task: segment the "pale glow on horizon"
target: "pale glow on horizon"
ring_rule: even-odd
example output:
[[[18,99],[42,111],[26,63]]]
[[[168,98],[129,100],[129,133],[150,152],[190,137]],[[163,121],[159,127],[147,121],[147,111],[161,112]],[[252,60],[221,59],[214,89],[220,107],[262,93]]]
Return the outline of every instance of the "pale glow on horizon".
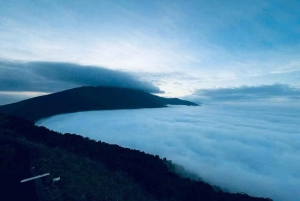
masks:
[[[41,92],[25,91],[18,91],[20,92],[12,91],[0,91],[0,96],[1,94],[6,95],[13,95],[20,96],[29,97],[33,97],[45,95],[49,94],[50,93]]]

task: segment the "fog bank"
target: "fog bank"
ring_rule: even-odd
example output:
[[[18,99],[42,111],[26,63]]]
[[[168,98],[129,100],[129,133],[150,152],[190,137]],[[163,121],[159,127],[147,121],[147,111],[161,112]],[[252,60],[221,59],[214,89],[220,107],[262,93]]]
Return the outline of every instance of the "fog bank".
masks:
[[[152,109],[126,110],[102,111],[84,112],[54,116],[39,122],[36,124],[64,133],[76,133],[94,139],[122,146],[140,150],[167,158],[198,174],[204,180],[214,185],[218,185],[233,192],[244,192],[252,196],[269,197],[277,201],[291,200],[296,201],[300,196],[300,124],[300,109],[299,104],[249,104],[204,105],[200,107],[173,106],[168,108]]]

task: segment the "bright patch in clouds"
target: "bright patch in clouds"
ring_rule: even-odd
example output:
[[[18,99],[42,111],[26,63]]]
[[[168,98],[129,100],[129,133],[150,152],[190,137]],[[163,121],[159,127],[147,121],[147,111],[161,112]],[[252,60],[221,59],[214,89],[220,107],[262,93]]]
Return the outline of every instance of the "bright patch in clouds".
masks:
[[[54,116],[36,123],[60,132],[76,133],[94,139],[144,151],[153,154],[157,154],[162,157],[166,157],[176,163],[182,165],[186,168],[199,174],[204,180],[234,192],[244,192],[254,196],[270,197],[276,201],[297,201],[300,196],[299,188],[300,184],[300,147],[299,143],[300,137],[299,131],[300,111],[300,103],[288,102],[281,104],[268,102],[263,104],[249,102],[241,104],[223,104],[205,105],[198,107],[175,107],[159,109],[100,111],[77,113]]]

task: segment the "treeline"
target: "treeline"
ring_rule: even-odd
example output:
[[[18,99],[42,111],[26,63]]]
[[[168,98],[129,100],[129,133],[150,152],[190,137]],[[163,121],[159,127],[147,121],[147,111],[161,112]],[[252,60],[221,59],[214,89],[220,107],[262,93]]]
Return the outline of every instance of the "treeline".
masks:
[[[34,161],[38,161],[41,170],[53,171],[53,169],[65,171],[64,175],[69,169],[78,169],[67,174],[69,178],[77,178],[76,183],[72,182],[65,184],[63,189],[67,189],[67,186],[72,184],[74,187],[58,194],[69,194],[77,195],[78,188],[88,189],[85,185],[92,186],[93,191],[97,191],[100,185],[109,185],[100,179],[94,179],[95,175],[110,175],[112,186],[103,191],[108,195],[118,194],[115,188],[122,189],[127,189],[126,193],[127,198],[121,196],[116,200],[165,200],[180,201],[184,200],[189,201],[203,200],[208,201],[269,201],[272,199],[264,198],[256,198],[240,193],[235,194],[224,192],[221,190],[215,191],[211,185],[201,181],[194,181],[190,179],[182,177],[169,170],[170,163],[165,159],[136,150],[121,147],[117,145],[111,145],[104,142],[92,140],[75,134],[62,134],[51,131],[44,127],[35,126],[32,122],[16,117],[11,117],[0,115],[0,134],[6,136],[25,141],[40,148],[35,152]],[[90,191],[80,196],[72,197],[72,200],[89,200],[113,200],[113,198],[104,199],[104,197],[96,196]],[[117,175],[122,175],[123,183],[118,181]],[[54,165],[48,161],[55,161],[56,159],[61,162]],[[62,199],[66,197],[58,196],[57,198]],[[73,161],[68,164],[68,160]],[[134,194],[136,188],[137,195]],[[81,177],[77,175],[86,175]],[[105,174],[100,173],[105,171]],[[59,166],[59,168],[54,167]]]

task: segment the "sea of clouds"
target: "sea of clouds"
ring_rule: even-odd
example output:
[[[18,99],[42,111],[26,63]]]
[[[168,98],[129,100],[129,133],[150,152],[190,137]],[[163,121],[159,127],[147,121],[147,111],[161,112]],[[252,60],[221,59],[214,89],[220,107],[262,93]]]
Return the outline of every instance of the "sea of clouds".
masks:
[[[300,104],[296,103],[292,104],[288,103],[275,104],[247,103],[224,103],[220,104],[202,105],[201,107],[171,106],[167,108],[151,109],[125,110],[100,111],[84,112],[60,115],[42,120],[36,124],[64,133],[76,133],[90,138],[139,150],[165,157],[178,164],[183,165],[186,169],[197,173],[204,180],[211,184],[219,186],[232,192],[244,192],[252,196],[269,197],[277,201],[298,201],[300,196]]]

